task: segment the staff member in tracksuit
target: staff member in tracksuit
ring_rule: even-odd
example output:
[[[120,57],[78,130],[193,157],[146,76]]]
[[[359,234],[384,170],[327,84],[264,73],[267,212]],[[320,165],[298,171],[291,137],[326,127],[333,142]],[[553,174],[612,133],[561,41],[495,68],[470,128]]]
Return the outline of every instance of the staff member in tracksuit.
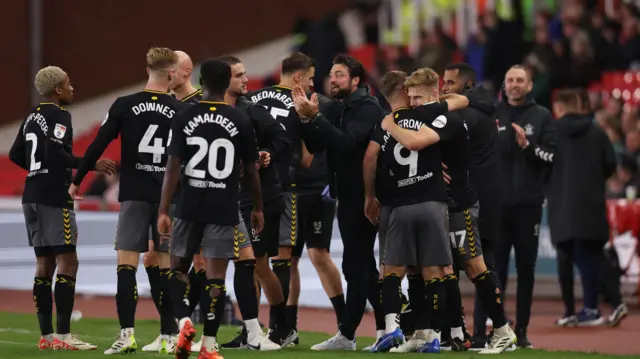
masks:
[[[549,206],[549,223],[552,240],[558,250],[558,255],[577,266],[580,273],[583,290],[584,308],[576,315],[572,312],[565,314],[564,321],[583,326],[602,325],[605,321],[598,308],[599,285],[608,278],[601,273],[606,273],[603,247],[608,240],[610,231],[607,216],[605,193],[606,181],[616,171],[616,160],[614,150],[605,132],[594,124],[590,116],[583,114],[581,103],[583,90],[560,90],[556,96],[553,107],[555,115],[559,118],[556,124],[558,145],[550,178],[548,198]],[[612,302],[614,310],[608,321],[613,325],[617,325],[627,315],[627,307],[619,300]],[[611,298],[620,298],[619,290],[606,291]],[[573,300],[573,286],[570,293]],[[573,310],[573,302],[568,309]]]
[[[497,105],[494,115],[498,127],[501,149],[503,173],[503,206],[500,236],[495,255],[495,264],[505,291],[507,285],[510,250],[514,247],[517,274],[516,333],[519,347],[533,347],[526,336],[530,318],[534,281],[534,275],[538,249],[539,233],[544,197],[544,189],[556,148],[555,130],[551,113],[545,108],[536,104],[529,95],[533,84],[530,76],[522,66],[516,64],[505,74],[505,90],[506,100]]]
[[[314,153],[326,148],[329,169],[331,173],[330,182],[333,195],[337,194],[338,202],[337,215],[339,228],[344,247],[342,269],[347,282],[346,315],[337,334],[325,342],[314,345],[311,350],[354,350],[356,345],[355,340],[355,332],[361,321],[368,298],[375,311],[379,306],[380,291],[378,284],[378,271],[374,255],[374,246],[377,229],[364,215],[364,190],[362,168],[364,154],[375,126],[381,122],[383,111],[375,97],[371,96],[365,83],[366,77],[363,65],[355,58],[345,55],[335,56],[330,74],[331,96],[336,99],[319,111],[317,97],[313,96],[309,100],[300,87],[294,90],[294,100],[302,123],[302,137],[310,152]]]

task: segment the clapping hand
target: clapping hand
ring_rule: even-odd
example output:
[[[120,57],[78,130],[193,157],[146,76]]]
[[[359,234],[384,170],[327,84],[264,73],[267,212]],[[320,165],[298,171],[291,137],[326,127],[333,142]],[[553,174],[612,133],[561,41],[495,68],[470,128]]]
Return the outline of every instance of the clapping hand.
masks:
[[[305,118],[311,118],[319,112],[319,104],[317,95],[318,94],[314,93],[309,100],[301,86],[298,85],[294,87],[292,92],[295,108],[300,117]]]
[[[519,146],[524,149],[525,148],[529,145],[529,142],[526,137],[526,134],[523,128],[518,125],[514,123],[512,123],[512,127],[514,128],[516,135],[516,140]]]

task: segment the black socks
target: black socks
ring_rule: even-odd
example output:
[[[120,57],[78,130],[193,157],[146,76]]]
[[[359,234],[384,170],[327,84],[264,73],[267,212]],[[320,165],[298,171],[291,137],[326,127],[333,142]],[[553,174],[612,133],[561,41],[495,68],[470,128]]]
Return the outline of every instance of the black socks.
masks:
[[[118,265],[117,270],[117,289],[116,300],[118,316],[121,328],[121,329],[134,327],[136,310],[138,298],[136,275],[137,270],[134,266],[128,265]]]
[[[52,278],[40,277],[34,277],[33,294],[34,302],[42,336],[52,334],[54,333],[52,322],[52,309],[53,305],[52,292]]]

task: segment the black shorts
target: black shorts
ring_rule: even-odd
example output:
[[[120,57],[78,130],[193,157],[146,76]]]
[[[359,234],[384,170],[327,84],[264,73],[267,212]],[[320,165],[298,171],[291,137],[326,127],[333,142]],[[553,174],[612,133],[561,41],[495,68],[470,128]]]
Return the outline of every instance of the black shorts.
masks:
[[[29,243],[34,249],[36,257],[43,257],[51,255],[57,255],[74,252],[76,251],[77,235],[78,231],[75,216],[75,212],[71,209],[50,206],[43,204],[22,204]]]
[[[292,253],[292,257],[301,257],[305,244],[310,248],[316,248],[325,249],[329,252],[331,241],[336,207],[335,203],[326,203],[318,192],[313,194],[299,194],[298,197],[299,226],[298,239]]]
[[[251,214],[252,208],[242,208],[242,216],[246,224],[246,228],[250,230],[251,236],[251,244],[256,258],[260,258],[266,255],[269,257],[274,257],[278,255],[280,232],[281,217],[285,207],[284,201],[281,196],[276,199],[271,200],[264,204],[264,227],[261,233],[256,235],[254,230],[251,226]]]

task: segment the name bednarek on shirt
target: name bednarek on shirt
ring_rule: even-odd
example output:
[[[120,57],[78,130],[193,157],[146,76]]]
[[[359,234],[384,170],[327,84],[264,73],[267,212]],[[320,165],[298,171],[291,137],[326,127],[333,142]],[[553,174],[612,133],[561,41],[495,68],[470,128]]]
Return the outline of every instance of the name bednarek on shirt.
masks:
[[[281,92],[276,91],[272,90],[265,90],[251,96],[251,101],[255,103],[259,102],[260,100],[267,99],[274,99],[281,102],[285,106],[290,110],[290,109],[294,107],[294,103],[291,97]]]
[[[147,165],[139,163],[136,163],[136,169],[148,172],[165,172],[166,168],[161,166],[151,165]]]
[[[211,188],[226,189],[227,186],[226,183],[222,182],[207,181],[194,179],[190,179],[189,178],[188,183],[191,187],[200,188]]]
[[[398,183],[398,187],[402,187],[411,185],[433,177],[433,174],[434,173],[430,172],[423,175],[420,175],[405,179],[400,180],[396,183]]]

